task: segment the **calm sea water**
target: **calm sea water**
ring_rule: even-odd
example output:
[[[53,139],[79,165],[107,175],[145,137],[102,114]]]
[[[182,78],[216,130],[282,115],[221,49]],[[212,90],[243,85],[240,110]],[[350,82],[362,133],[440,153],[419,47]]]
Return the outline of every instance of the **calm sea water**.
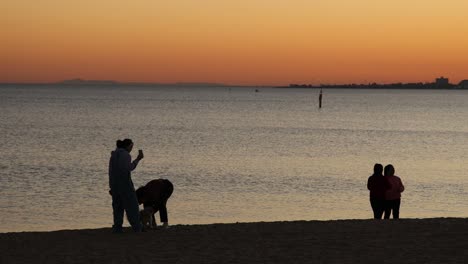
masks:
[[[196,87],[69,87],[47,86],[0,86],[0,130],[2,137],[2,157],[0,161],[0,232],[108,227],[112,224],[111,198],[108,194],[107,168],[110,151],[114,149],[116,140],[129,137],[135,141],[135,149],[143,149],[146,157],[132,175],[136,188],[155,178],[168,178],[175,184],[175,191],[168,203],[170,224],[188,224],[291,220],[364,219],[372,217],[366,184],[374,163],[393,164],[406,187],[402,200],[401,217],[421,218],[436,217],[468,217],[468,152],[466,144],[468,136],[468,91],[400,90],[354,90],[336,89],[324,90],[324,107],[319,110],[317,106],[318,90],[260,88],[257,94],[253,88]]]

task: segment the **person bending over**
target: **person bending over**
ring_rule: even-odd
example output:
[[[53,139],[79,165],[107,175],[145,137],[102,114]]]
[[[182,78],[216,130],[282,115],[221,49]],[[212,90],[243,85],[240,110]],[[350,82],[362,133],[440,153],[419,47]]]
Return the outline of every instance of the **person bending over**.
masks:
[[[168,228],[168,215],[166,206],[167,202],[173,191],[173,184],[169,180],[165,179],[157,179],[149,182],[144,186],[137,189],[136,193],[139,204],[143,204],[144,210],[140,211],[140,215],[145,226],[151,228],[156,228],[156,223],[154,214],[159,211],[160,216],[160,220],[164,228]]]

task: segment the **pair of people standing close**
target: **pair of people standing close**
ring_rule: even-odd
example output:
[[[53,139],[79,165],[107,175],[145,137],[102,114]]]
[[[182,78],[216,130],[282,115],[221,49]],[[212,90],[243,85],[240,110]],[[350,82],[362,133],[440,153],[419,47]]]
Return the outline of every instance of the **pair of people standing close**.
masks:
[[[390,164],[384,167],[380,164],[374,164],[374,174],[368,178],[367,188],[370,190],[370,202],[374,215],[374,219],[381,219],[384,213],[384,219],[389,219],[391,214],[393,214],[393,219],[399,219],[399,213],[401,201],[401,194],[404,190],[404,187],[400,178],[396,176],[394,167]]]
[[[139,205],[133,183],[131,177],[131,173],[137,166],[139,162],[144,156],[142,150],[139,150],[139,153],[136,159],[132,161],[130,153],[133,148],[133,143],[131,139],[124,139],[123,141],[117,140],[117,146],[116,150],[112,151],[109,163],[109,181],[110,193],[112,197],[113,217],[114,224],[112,229],[114,233],[123,233],[122,229],[124,212],[125,211],[129,222],[135,232],[142,232],[142,225],[140,221],[139,210]]]

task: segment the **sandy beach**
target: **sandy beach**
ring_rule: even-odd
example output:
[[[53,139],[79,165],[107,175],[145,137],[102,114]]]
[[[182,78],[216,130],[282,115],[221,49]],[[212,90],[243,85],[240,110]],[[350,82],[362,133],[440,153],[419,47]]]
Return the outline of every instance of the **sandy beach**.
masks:
[[[155,230],[136,234],[127,229],[125,234],[112,234],[109,228],[44,232],[0,233],[1,263],[230,263],[466,263],[468,259],[468,218],[435,218],[433,219],[404,219],[397,221],[353,220],[321,221],[269,222],[201,225],[177,225],[165,230]]]

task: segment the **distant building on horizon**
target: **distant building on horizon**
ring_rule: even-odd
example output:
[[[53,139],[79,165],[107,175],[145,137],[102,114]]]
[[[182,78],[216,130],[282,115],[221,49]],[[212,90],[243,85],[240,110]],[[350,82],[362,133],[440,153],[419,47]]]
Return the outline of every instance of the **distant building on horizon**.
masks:
[[[435,84],[438,89],[439,88],[449,87],[449,79],[442,76],[443,77],[437,78],[436,77]]]
[[[466,89],[468,89],[468,80],[463,80],[458,84],[457,88]]]

